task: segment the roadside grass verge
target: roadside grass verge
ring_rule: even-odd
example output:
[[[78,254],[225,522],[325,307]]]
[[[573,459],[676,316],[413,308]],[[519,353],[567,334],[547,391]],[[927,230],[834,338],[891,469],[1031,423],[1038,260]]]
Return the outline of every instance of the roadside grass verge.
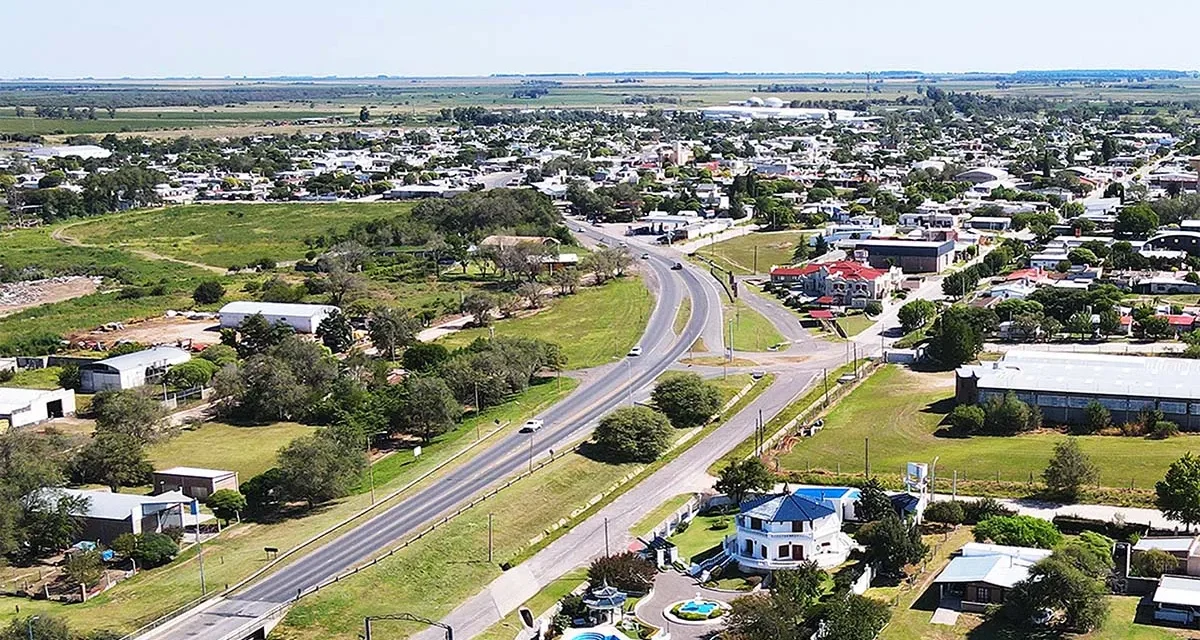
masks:
[[[778,457],[783,470],[800,471],[811,469],[833,472],[840,466],[842,474],[861,474],[864,469],[864,444],[869,437],[871,470],[873,474],[899,477],[908,461],[929,462],[936,458],[940,490],[949,490],[949,480],[957,470],[960,493],[965,493],[963,481],[989,481],[1019,485],[1037,484],[1056,444],[1068,437],[1061,432],[1048,430],[1008,437],[978,436],[959,438],[934,435],[954,404],[953,373],[916,373],[895,365],[887,365],[843,399],[826,416],[824,429]],[[1078,436],[1079,445],[1100,470],[1100,483],[1103,487],[1150,490],[1171,463],[1190,450],[1200,451],[1200,436],[1185,435],[1163,440],[1113,436]]]
[[[652,529],[663,521],[690,500],[694,496],[691,494],[682,494],[672,498],[660,505],[641,519],[631,528],[631,532],[636,536],[641,536],[649,534]]]
[[[285,203],[257,204],[231,203],[176,206],[108,215],[70,226],[64,233],[83,244],[148,250],[161,255],[227,268],[232,265],[246,265],[260,258],[267,257],[279,262],[303,258],[307,250],[304,239],[349,228],[354,222],[402,216],[412,212],[413,203]]]
[[[677,310],[673,326],[673,331],[678,335],[682,334],[691,316],[692,302],[690,296],[685,296],[682,300],[680,305]]]
[[[546,612],[560,600],[577,588],[587,580],[587,568],[577,568],[554,580],[522,605],[530,610],[536,618]],[[525,628],[518,613],[514,611],[480,635],[476,636],[476,640],[512,640]]]
[[[546,308],[531,316],[497,321],[494,325],[495,335],[537,338],[558,344],[566,357],[568,369],[580,369],[602,365],[623,356],[638,342],[654,307],[654,297],[638,277],[626,277],[611,281],[601,286],[580,288],[576,294],[552,300]],[[469,345],[474,339],[490,335],[488,328],[475,328],[453,333],[440,341],[449,349]]]
[[[60,616],[79,629],[109,629],[128,632],[201,596],[194,547],[166,567],[143,572],[85,603],[68,605],[0,596],[0,627],[16,618],[15,605],[21,606],[21,615],[40,614]],[[282,550],[289,549],[372,504],[366,483],[350,496],[319,508],[302,517],[267,523],[244,522],[204,545],[206,579],[211,590],[240,581],[267,563],[262,547],[273,546]],[[376,494],[381,497],[404,486],[475,440],[474,425],[469,421],[424,448],[424,454],[414,463],[376,476]],[[575,387],[575,381],[564,378],[559,392],[553,378],[534,387],[504,405],[486,410],[478,418],[490,425],[494,419],[512,420],[504,432],[516,430],[522,421],[558,401]],[[440,473],[448,473],[468,463],[483,448],[477,448],[463,455]],[[390,480],[380,479],[386,474],[392,475]],[[273,463],[273,456],[265,464]]]
[[[770,347],[786,341],[772,323],[758,312],[739,299],[736,303],[725,303],[724,315],[726,323],[733,321],[732,337],[734,351],[753,352],[765,352]],[[728,333],[728,326],[722,328]]]

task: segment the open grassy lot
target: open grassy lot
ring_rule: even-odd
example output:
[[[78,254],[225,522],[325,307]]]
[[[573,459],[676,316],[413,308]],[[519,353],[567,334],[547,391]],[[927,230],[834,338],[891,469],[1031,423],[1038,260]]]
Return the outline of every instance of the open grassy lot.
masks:
[[[61,232],[86,245],[142,249],[166,256],[222,267],[247,264],[264,256],[279,262],[302,259],[307,250],[303,239],[347,228],[354,222],[394,216],[412,211],[413,203],[230,204],[180,206],[110,215],[70,226]]]
[[[799,231],[780,231],[776,232],[755,232],[706,246],[696,252],[700,255],[712,259],[720,265],[740,275],[749,275],[769,272],[771,265],[788,265],[792,263],[792,256],[796,245],[803,237],[812,233]],[[754,257],[757,251],[757,263]]]
[[[692,557],[709,550],[722,542],[726,536],[734,532],[733,528],[732,517],[724,515],[700,515],[694,519],[685,531],[676,534],[668,539],[678,547],[680,560],[687,564]]]
[[[575,295],[554,299],[548,307],[531,316],[498,321],[494,325],[495,335],[537,338],[561,345],[569,369],[579,369],[601,365],[624,355],[639,339],[654,307],[654,298],[639,278],[627,277],[612,281],[602,286],[581,288]],[[489,335],[489,329],[481,328],[457,332],[441,340],[449,348],[465,346],[475,339]]]
[[[84,604],[66,605],[42,601],[0,597],[0,628],[16,617],[15,606],[20,605],[20,615],[41,614],[60,616],[81,629],[105,628],[128,632],[200,596],[197,559],[190,550],[166,567],[142,573]],[[267,563],[262,550],[265,545],[288,549],[372,504],[364,482],[351,496],[319,508],[303,517],[268,524],[247,522],[228,530],[215,540],[205,543],[205,569],[209,586],[236,583]],[[380,461],[376,477],[377,495],[381,496],[402,487],[473,442],[476,438],[475,421],[467,420],[455,430],[441,436],[424,449],[423,455],[410,464],[402,463],[413,458],[401,452]],[[508,403],[483,411],[476,420],[490,425],[493,420],[511,421],[505,431],[514,431],[522,421],[558,401],[575,386],[574,381],[563,379],[560,391],[554,381],[537,385]],[[468,462],[477,453],[476,449],[461,457],[440,473],[447,473]],[[255,464],[271,465],[275,446],[259,447],[265,456],[269,448],[271,456]]]
[[[874,325],[875,321],[870,317],[862,313],[855,313],[849,315],[840,317],[836,320],[848,337],[855,336]]]
[[[724,316],[726,323],[732,321],[733,325],[732,334],[732,343],[734,351],[757,352],[765,352],[770,347],[784,342],[784,338],[770,321],[739,299],[736,303],[725,305]]]
[[[216,422],[204,424],[195,430],[184,431],[170,440],[152,445],[148,451],[149,459],[156,469],[183,466],[229,470],[238,472],[240,481],[244,482],[274,465],[276,452],[295,438],[312,433],[316,428],[288,422],[259,426],[237,426]]]
[[[16,117],[14,108],[0,108],[0,132],[49,135],[60,134],[100,134],[114,132],[135,132],[186,128],[191,129],[200,129],[252,124],[259,125],[268,120],[287,120],[310,117],[322,117],[339,113],[333,111],[301,110],[273,110],[269,108],[235,109],[221,107],[188,108],[118,109],[111,118],[103,109],[97,109],[96,119],[55,119],[35,117],[31,114],[20,118]],[[340,115],[350,115],[344,111]]]
[[[916,373],[891,364],[876,373],[844,399],[826,416],[824,429],[779,457],[784,470],[823,469],[834,472],[840,463],[842,472],[863,473],[864,442],[870,438],[871,472],[889,475],[901,473],[907,461],[931,462],[937,456],[937,476],[945,481],[957,470],[959,479],[990,480],[999,472],[1001,481],[1027,481],[1031,473],[1037,480],[1052,454],[1054,445],[1067,437],[1061,433],[1048,431],[1009,437],[950,438],[933,435],[947,413],[953,408],[953,373]],[[1150,489],[1161,478],[1168,465],[1189,450],[1200,451],[1200,436],[1182,436],[1166,440],[1107,436],[1079,437],[1081,447],[1100,468],[1102,486]]]
[[[59,389],[58,378],[62,367],[45,367],[47,368],[17,371],[12,379],[6,382],[0,383],[0,386],[34,389]]]

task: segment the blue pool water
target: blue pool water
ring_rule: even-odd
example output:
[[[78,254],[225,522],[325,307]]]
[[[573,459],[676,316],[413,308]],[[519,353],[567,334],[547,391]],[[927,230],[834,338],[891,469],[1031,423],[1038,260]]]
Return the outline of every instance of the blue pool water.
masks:
[[[689,601],[683,605],[680,609],[681,612],[703,615],[710,615],[718,606],[718,604],[711,602],[703,602]]]
[[[595,632],[585,632],[577,634],[573,638],[573,640],[620,640],[616,637]]]

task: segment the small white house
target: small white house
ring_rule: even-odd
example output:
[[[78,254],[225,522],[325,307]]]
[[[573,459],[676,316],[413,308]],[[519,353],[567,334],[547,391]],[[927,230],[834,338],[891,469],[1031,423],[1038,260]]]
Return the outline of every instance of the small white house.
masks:
[[[8,388],[0,387],[0,420],[7,420],[10,427],[15,428],[39,423],[54,418],[73,415],[76,410],[75,394],[73,390],[65,389],[46,390],[34,389]]]
[[[735,522],[736,533],[726,540],[726,550],[743,571],[760,572],[797,567],[805,561],[814,560],[822,567],[833,567],[845,562],[855,543],[841,530],[842,518],[840,511],[795,493],[783,493],[752,498],[743,503]]]
[[[314,333],[321,322],[339,307],[328,305],[281,303],[246,301],[234,301],[223,306],[219,312],[221,327],[235,328],[250,316],[262,315],[269,324],[281,322],[290,326],[298,333]]]
[[[192,357],[187,351],[175,347],[160,346],[83,365],[80,368],[81,380],[81,393],[95,393],[108,390],[121,390],[135,388],[148,384],[157,384],[170,367],[189,361]]]

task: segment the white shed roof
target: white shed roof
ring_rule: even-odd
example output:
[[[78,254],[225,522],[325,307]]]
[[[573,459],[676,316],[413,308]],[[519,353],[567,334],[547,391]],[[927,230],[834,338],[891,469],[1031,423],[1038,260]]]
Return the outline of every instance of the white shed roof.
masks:
[[[178,364],[190,360],[191,356],[187,351],[175,347],[165,346],[160,346],[136,352],[102,360],[84,365],[85,368],[96,367],[108,367],[118,371],[127,371],[143,369],[162,364]]]
[[[1160,604],[1169,604],[1191,606],[1200,606],[1200,578],[1181,576],[1164,575],[1161,579],[1153,597],[1153,602]]]
[[[251,315],[258,314],[276,316],[311,317],[336,310],[336,306],[311,304],[283,303],[248,301],[234,301],[223,306],[220,310],[220,314],[244,314]]]
[[[175,475],[193,477],[215,479],[225,478],[237,474],[234,471],[200,468],[184,466],[178,466],[163,470],[156,470],[154,473],[168,475]]]

